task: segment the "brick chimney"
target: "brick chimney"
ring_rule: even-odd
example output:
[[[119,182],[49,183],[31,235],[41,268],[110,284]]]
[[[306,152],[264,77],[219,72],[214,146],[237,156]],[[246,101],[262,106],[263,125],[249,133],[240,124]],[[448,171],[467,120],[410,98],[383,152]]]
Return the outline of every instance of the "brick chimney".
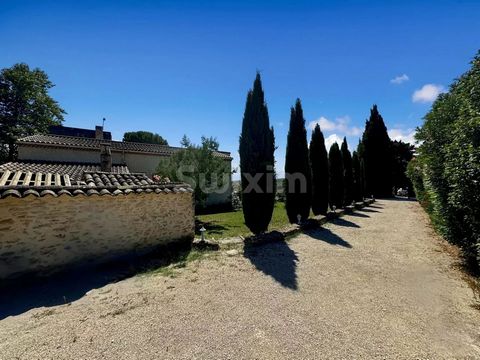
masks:
[[[103,172],[111,172],[112,170],[112,157],[111,152],[110,143],[101,143],[101,152],[100,156],[101,170]]]
[[[96,126],[95,129],[95,139],[99,139],[103,140],[104,138],[103,130],[103,126]]]

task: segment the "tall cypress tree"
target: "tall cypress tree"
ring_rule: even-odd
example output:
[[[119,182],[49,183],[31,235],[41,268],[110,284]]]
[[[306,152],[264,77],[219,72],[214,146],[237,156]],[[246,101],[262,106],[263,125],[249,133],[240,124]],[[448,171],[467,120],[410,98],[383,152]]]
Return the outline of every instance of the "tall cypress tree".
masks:
[[[324,137],[319,125],[317,124],[312,133],[309,150],[309,154],[311,167],[312,183],[312,210],[315,215],[326,214],[328,209],[329,180],[328,157],[327,151],[325,145]]]
[[[355,201],[361,201],[362,199],[362,180],[360,160],[357,151],[354,151],[352,157],[352,166],[353,178],[354,188],[353,197]]]
[[[354,187],[353,178],[352,161],[352,157],[350,152],[348,148],[346,137],[345,136],[342,144],[341,149],[342,157],[344,169],[344,205],[350,205],[354,198]]]
[[[330,147],[329,154],[329,199],[330,207],[336,206],[337,209],[343,207],[344,191],[344,175],[342,155],[339,147],[336,142]]]
[[[300,215],[302,220],[306,220],[309,216],[311,200],[311,179],[307,139],[305,124],[305,120],[303,116],[303,111],[300,100],[297,99],[295,106],[291,108],[291,115],[288,135],[287,140],[285,168],[285,189],[286,199],[285,206],[290,223],[295,223],[298,221],[297,216]]]
[[[375,104],[371,110],[370,118],[366,123],[365,130],[362,137],[362,142],[364,150],[363,156],[365,169],[366,185],[367,194],[379,197],[390,197],[392,193],[391,164],[392,164],[391,145],[391,141],[388,135],[384,121]]]
[[[275,148],[273,127],[270,128],[268,110],[264,98],[260,74],[257,73],[252,90],[248,91],[242,126],[239,149],[241,174],[242,202],[245,223],[250,230],[256,234],[266,231],[272,216],[274,206],[275,196],[274,153]]]

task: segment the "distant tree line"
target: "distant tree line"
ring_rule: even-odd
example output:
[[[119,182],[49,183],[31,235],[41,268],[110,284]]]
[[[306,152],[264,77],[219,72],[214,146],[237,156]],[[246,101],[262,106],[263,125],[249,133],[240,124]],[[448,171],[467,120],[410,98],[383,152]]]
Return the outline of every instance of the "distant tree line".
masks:
[[[422,144],[417,150],[418,154],[408,165],[408,175],[413,183],[417,197],[428,213],[435,228],[449,241],[461,247],[467,264],[476,272],[480,272],[480,85],[480,51],[471,62],[471,68],[450,86],[449,92],[439,96],[424,119],[424,124],[418,129],[416,137]]]
[[[295,106],[291,108],[286,150],[284,190],[285,194],[285,207],[290,223],[307,220],[311,211],[316,215],[326,215],[329,209],[341,208],[363,200],[366,196],[389,197],[393,195],[395,187],[409,187],[410,181],[405,175],[407,164],[413,156],[413,146],[400,142],[390,140],[385,124],[375,104],[370,111],[370,118],[366,121],[365,130],[356,150],[351,153],[345,137],[341,145],[334,143],[327,153],[324,136],[319,125],[313,129],[309,147],[307,141],[307,134],[301,101],[297,99]],[[272,216],[275,199],[272,187],[268,185],[274,183],[274,137],[273,130],[270,126],[260,75],[257,73],[253,89],[248,92],[240,139],[240,159],[243,211],[246,224],[254,234],[266,231]]]
[[[146,131],[136,131],[134,132],[125,132],[123,137],[123,141],[128,142],[133,142],[144,143],[164,145],[168,145],[168,141],[158,134]]]

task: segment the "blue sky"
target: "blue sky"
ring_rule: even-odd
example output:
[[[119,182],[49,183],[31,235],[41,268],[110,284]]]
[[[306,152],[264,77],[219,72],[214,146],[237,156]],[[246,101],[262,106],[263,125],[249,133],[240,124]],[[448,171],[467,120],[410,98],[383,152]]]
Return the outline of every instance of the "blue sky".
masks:
[[[246,95],[253,82],[256,70],[261,72],[272,124],[275,128],[277,171],[282,176],[290,108],[298,96],[302,101],[307,124],[319,121],[329,142],[346,135],[351,148],[355,146],[372,104],[377,103],[393,138],[410,139],[416,126],[420,125],[435,96],[468,68],[469,62],[480,47],[480,1],[437,1],[265,1],[223,2],[193,1],[83,1],[58,3],[51,1],[2,1],[0,9],[0,67],[7,67],[22,61],[46,71],[57,86],[50,92],[67,112],[65,125],[92,128],[106,116],[106,130],[112,131],[114,138],[121,139],[125,131],[146,130],[159,133],[173,145],[178,145],[184,133],[197,143],[202,135],[217,137],[223,150],[232,151],[235,167],[238,163],[238,142]]]

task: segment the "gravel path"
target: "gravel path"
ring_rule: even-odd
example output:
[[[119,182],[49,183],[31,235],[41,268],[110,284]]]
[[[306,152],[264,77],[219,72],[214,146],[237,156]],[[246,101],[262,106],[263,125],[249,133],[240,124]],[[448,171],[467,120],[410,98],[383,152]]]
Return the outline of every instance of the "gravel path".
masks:
[[[289,359],[293,358],[358,359],[480,359],[480,315],[473,292],[454,265],[455,259],[448,252],[449,247],[434,235],[423,212],[415,201],[383,200],[355,214],[344,217],[320,230],[299,236],[284,243],[271,244],[232,256],[225,253],[197,262],[190,263],[172,278],[159,274],[138,276],[94,289],[69,304],[34,308],[0,320],[0,359],[147,359],[236,358]]]

